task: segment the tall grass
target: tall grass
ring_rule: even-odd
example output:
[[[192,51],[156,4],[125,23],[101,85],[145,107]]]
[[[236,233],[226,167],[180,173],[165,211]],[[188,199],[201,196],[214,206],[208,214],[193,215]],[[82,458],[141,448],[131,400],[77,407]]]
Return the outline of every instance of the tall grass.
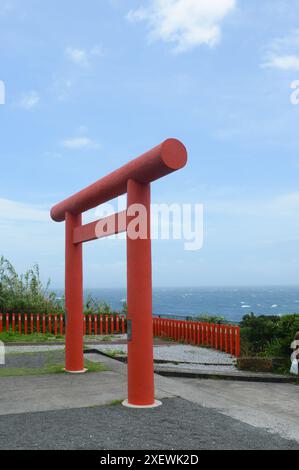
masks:
[[[39,265],[35,265],[23,274],[19,275],[13,266],[8,260],[1,256],[0,259],[0,312],[7,313],[57,313],[64,310],[64,302],[58,300],[55,293],[50,291],[50,280],[44,287],[40,278]]]

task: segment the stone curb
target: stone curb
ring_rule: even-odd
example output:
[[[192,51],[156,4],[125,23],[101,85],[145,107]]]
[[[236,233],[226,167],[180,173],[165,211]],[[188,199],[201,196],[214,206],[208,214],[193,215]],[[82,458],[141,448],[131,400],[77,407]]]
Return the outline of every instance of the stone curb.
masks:
[[[159,366],[155,364],[154,372],[159,375],[167,377],[182,378],[192,378],[205,379],[224,380],[255,382],[274,383],[284,383],[299,384],[299,379],[290,376],[263,374],[245,374],[243,371],[242,375],[230,373],[217,373],[216,371],[206,372],[194,371],[183,369],[159,368]],[[97,349],[88,349],[84,350],[85,354],[93,353],[101,355],[122,363],[126,362],[126,357],[112,357],[104,352]]]
[[[159,375],[167,377],[186,378],[190,378],[222,380],[241,381],[253,382],[276,383],[282,383],[299,384],[299,380],[294,377],[279,375],[268,375],[252,374],[254,375],[244,374],[242,375],[230,373],[218,373],[214,371],[208,372],[193,371],[184,369],[171,369],[155,367],[155,373]]]

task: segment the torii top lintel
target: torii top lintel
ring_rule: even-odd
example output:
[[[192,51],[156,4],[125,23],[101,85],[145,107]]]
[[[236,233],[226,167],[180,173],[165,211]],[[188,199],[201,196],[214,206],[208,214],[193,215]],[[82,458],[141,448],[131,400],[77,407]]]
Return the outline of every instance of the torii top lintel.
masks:
[[[156,180],[184,167],[187,162],[187,152],[185,147],[178,139],[167,139],[164,142],[118,169],[77,193],[61,202],[52,208],[51,212],[51,216],[54,221],[60,222],[65,220],[66,213],[69,212],[75,215],[82,213],[119,196],[127,192],[127,184],[128,180],[133,179],[140,183],[149,183]]]

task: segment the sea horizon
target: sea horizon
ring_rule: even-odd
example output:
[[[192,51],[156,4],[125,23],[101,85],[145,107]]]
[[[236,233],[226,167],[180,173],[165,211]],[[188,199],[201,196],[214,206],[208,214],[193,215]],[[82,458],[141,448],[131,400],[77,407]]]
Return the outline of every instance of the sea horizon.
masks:
[[[224,317],[226,320],[236,322],[241,320],[244,315],[252,312],[258,315],[280,315],[299,312],[299,287],[295,286],[274,286],[221,286],[199,287],[153,287],[153,315],[168,316],[182,318],[190,316],[205,315],[215,315]],[[110,305],[112,309],[121,310],[126,299],[126,289],[118,287],[98,288],[90,288],[86,287],[84,290],[84,302],[90,297],[99,302],[105,302]],[[53,289],[58,296],[62,296],[65,289]]]

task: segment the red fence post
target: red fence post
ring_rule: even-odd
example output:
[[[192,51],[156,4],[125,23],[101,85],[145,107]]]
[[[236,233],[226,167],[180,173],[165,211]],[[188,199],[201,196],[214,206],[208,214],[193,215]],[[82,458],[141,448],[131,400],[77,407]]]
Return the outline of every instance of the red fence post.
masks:
[[[13,312],[12,317],[12,330],[14,334],[15,331],[15,315]]]
[[[119,315],[117,315],[116,318],[116,332],[118,335],[119,331]]]
[[[48,316],[48,333],[52,334],[52,316],[50,313]]]
[[[105,334],[108,335],[109,333],[109,318],[107,314],[105,317]]]
[[[22,335],[22,318],[21,314],[18,314],[18,329],[19,335]]]
[[[40,332],[40,314],[37,314],[36,319],[36,328],[38,335]]]
[[[57,336],[58,332],[58,318],[56,314],[54,316],[54,335]]]
[[[9,314],[7,312],[6,317],[6,331],[9,332],[10,326],[9,318]]]
[[[43,334],[46,334],[46,316],[47,315],[43,314],[42,319],[42,330]]]
[[[92,317],[89,313],[88,320],[88,333],[90,337],[92,334]]]
[[[236,327],[235,330],[235,353],[236,357],[240,357],[240,327]]]
[[[121,320],[122,330],[122,334],[125,334],[125,318],[123,315]]]
[[[64,315],[60,314],[60,335],[62,336],[64,333],[64,327],[63,316]]]
[[[211,347],[214,348],[215,346],[215,324],[211,324],[210,326],[211,334]]]
[[[86,315],[83,315],[83,336],[87,335],[86,334]]]
[[[222,327],[220,324],[219,331],[220,341],[220,345],[219,349],[222,350],[223,348],[223,332]]]
[[[177,333],[177,329],[178,323],[175,319],[173,322],[173,330],[174,340],[176,341],[178,340]]]
[[[201,338],[202,344],[203,345],[207,344],[206,343],[206,327],[205,323],[202,323],[201,326],[201,334],[202,340]]]
[[[228,328],[229,327],[225,326],[225,352],[228,353]]]
[[[185,341],[188,345],[189,343],[189,321],[185,321],[186,326],[185,327]]]
[[[196,344],[199,345],[200,345],[200,323],[197,323],[196,332]]]
[[[100,335],[103,335],[103,317],[101,313],[100,318]]]
[[[94,333],[96,337],[98,333],[98,319],[97,314],[94,314]]]
[[[206,325],[206,344],[209,345],[210,343],[210,327],[208,323]]]
[[[114,315],[111,315],[110,322],[110,327],[111,333],[113,336],[114,332]]]
[[[34,332],[34,317],[32,313],[30,315],[30,331],[32,335]]]
[[[28,333],[28,318],[27,314],[24,314],[24,332],[26,336]]]
[[[178,319],[176,322],[177,328],[176,326],[177,330],[177,340],[179,343],[180,339],[180,322]]]
[[[219,348],[219,325],[215,325],[215,349],[218,350]]]

